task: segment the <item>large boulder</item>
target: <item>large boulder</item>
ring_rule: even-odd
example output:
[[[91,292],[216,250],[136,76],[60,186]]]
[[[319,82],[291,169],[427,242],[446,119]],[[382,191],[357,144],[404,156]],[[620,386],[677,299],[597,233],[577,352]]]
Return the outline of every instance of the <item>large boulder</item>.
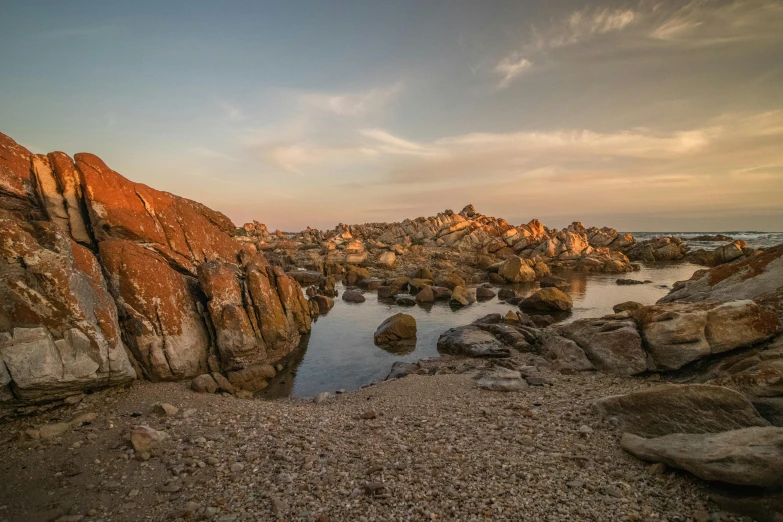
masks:
[[[469,325],[452,328],[443,333],[439,338],[437,344],[438,351],[443,354],[459,355],[471,357],[507,357],[511,354],[509,348],[490,333],[475,325]]]
[[[692,385],[663,385],[637,391],[628,394],[606,397],[593,402],[593,410],[603,417],[614,419],[620,429],[644,437],[654,437],[677,433],[713,433],[744,428],[770,425],[759,414],[749,400],[739,393],[726,387],[696,384]]]
[[[697,271],[688,281],[676,283],[672,291],[658,302],[665,303],[676,301],[696,302],[708,300],[715,301],[728,301],[740,299],[755,299],[763,295],[783,288],[783,244],[754,255],[741,258],[708,270]]]
[[[718,481],[744,486],[758,486],[770,488],[783,486],[783,428],[773,427],[753,427],[717,433],[689,434],[678,433],[650,439],[645,438],[629,433],[624,434],[621,440],[621,447],[633,455],[643,460],[663,463],[668,466],[685,470],[705,480]]]
[[[783,358],[761,360],[742,370],[732,374],[719,377],[709,382],[734,388],[751,397],[783,397]]]
[[[137,376],[121,339],[116,306],[107,286],[100,265],[92,252],[65,236],[59,228],[50,222],[28,223],[17,214],[0,209],[0,294],[0,324],[12,333],[2,344],[3,358],[14,358],[12,365],[6,360],[13,390],[17,398],[34,401],[58,398],[84,390],[109,385],[126,383]],[[20,357],[26,357],[27,349],[39,354],[26,362],[20,362]],[[29,341],[34,330],[37,341]]]
[[[590,362],[585,353],[576,342],[551,332],[547,332],[542,340],[541,347],[541,352],[544,357],[552,362],[555,369],[565,373],[570,373],[580,371],[584,371],[595,370],[595,366]]]
[[[561,290],[555,287],[545,287],[535,292],[521,301],[518,306],[524,310],[558,312],[571,310],[573,306],[573,302],[571,298]]]
[[[216,334],[216,342],[220,358],[225,368],[230,369],[266,359],[266,347],[263,340],[256,332],[247,311],[243,306],[243,289],[241,283],[241,272],[237,266],[214,260],[201,264],[198,268],[198,276],[201,287],[204,291],[208,300],[207,306]]]
[[[525,261],[518,256],[511,256],[498,268],[498,273],[507,282],[512,283],[533,282],[536,278],[536,272]]]
[[[200,312],[194,286],[195,280],[173,269],[163,256],[132,241],[113,239],[106,239],[99,244],[102,263],[108,276],[110,290],[119,304],[121,322],[128,345],[148,379],[155,381],[180,379],[197,376],[206,372],[210,346],[210,336]]]
[[[772,337],[781,330],[780,318],[773,312],[748,299],[723,303],[672,303],[645,307],[633,313],[638,322],[654,367],[659,370],[676,370],[692,362],[711,354],[721,353],[762,342]]]
[[[384,321],[377,329],[374,335],[374,340],[376,344],[381,345],[392,344],[407,341],[412,341],[416,339],[417,329],[415,318],[410,315],[402,313],[397,313]]]
[[[577,320],[559,329],[561,335],[573,341],[584,351],[588,358],[597,369],[607,373],[626,376],[639,374],[647,370],[647,362],[640,335],[633,320],[610,318]]]

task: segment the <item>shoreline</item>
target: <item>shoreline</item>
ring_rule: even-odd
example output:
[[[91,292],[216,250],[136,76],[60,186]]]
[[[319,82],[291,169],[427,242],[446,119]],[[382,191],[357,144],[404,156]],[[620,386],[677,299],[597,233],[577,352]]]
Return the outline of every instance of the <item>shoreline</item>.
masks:
[[[703,482],[682,471],[661,473],[622,451],[617,444],[619,433],[589,410],[591,400],[656,385],[642,378],[618,378],[597,373],[568,375],[546,372],[553,385],[535,386],[514,394],[478,390],[469,374],[414,375],[331,397],[319,405],[308,399],[251,400],[192,393],[184,383],[136,383],[126,391],[109,391],[84,397],[84,403],[37,417],[60,421],[78,413],[96,412],[94,421],[50,440],[5,442],[8,456],[0,470],[3,505],[0,520],[88,520],[292,520],[436,520],[456,517],[460,520],[591,520],[643,520],[679,516],[681,520],[721,511],[709,499]],[[168,432],[158,455],[145,462],[134,459],[126,434],[136,424]],[[171,417],[151,413],[154,403],[169,402],[180,411]],[[15,430],[32,424],[32,418],[14,420],[5,427]]]

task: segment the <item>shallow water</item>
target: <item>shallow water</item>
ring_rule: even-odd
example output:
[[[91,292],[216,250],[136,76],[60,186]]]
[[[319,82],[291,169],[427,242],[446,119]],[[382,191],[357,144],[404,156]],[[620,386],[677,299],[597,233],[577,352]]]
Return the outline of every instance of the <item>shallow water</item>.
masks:
[[[436,344],[439,336],[449,328],[466,324],[489,313],[504,313],[518,308],[494,298],[462,308],[452,309],[447,303],[439,302],[425,308],[421,306],[404,307],[385,300],[379,301],[376,292],[367,292],[365,303],[348,303],[338,297],[332,310],[315,321],[310,335],[303,339],[302,345],[285,364],[286,368],[272,381],[264,396],[274,398],[290,396],[306,397],[342,389],[349,391],[386,377],[392,364],[397,361],[414,362],[424,358],[438,356]],[[635,301],[645,304],[652,304],[665,295],[675,281],[688,279],[699,266],[687,263],[645,265],[641,271],[628,274],[596,274],[560,273],[556,274],[570,282],[570,288],[566,290],[574,301],[574,307],[566,322],[585,317],[595,317],[611,313],[613,305],[627,301]],[[376,329],[387,317],[399,312],[405,312],[416,318],[418,331],[416,346],[407,354],[391,353],[375,345],[372,338]],[[615,284],[618,277],[653,281],[649,284],[624,286]],[[516,287],[528,294],[539,287],[536,283]],[[337,290],[342,294],[345,288],[338,284]]]

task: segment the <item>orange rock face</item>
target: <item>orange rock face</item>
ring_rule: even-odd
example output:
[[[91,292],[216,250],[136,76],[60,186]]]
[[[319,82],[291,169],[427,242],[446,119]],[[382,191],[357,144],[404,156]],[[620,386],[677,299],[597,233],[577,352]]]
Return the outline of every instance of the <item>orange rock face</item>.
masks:
[[[298,283],[278,269],[273,269],[254,246],[234,240],[235,227],[227,217],[201,204],[130,181],[114,171],[93,154],[76,154],[75,161],[62,152],[36,156],[0,133],[0,359],[10,371],[10,383],[0,382],[0,401],[9,396],[32,400],[56,398],[80,390],[128,381],[138,374],[152,380],[182,379],[210,371],[238,371],[276,362],[298,346],[300,335],[310,330],[309,308]]]

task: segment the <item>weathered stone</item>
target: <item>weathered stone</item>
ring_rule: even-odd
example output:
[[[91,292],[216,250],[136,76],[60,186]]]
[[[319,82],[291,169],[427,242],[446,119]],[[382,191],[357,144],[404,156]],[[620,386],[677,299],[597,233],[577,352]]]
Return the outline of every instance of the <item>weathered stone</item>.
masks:
[[[626,394],[602,398],[593,403],[593,409],[603,417],[616,419],[620,429],[645,437],[653,437],[677,433],[712,433],[750,427],[770,425],[759,414],[748,399],[736,391],[720,386],[693,384],[695,385],[663,385]]]
[[[379,326],[374,335],[375,344],[382,345],[396,343],[402,341],[412,340],[416,338],[417,331],[415,319],[410,315],[402,313],[397,313],[387,319]]]
[[[742,370],[727,376],[719,377],[710,382],[719,385],[728,386],[738,390],[747,395],[755,397],[783,397],[783,358],[761,360]]]
[[[140,364],[147,378],[154,381],[180,379],[198,375],[207,371],[207,358],[210,339],[191,286],[192,281],[182,274],[172,269],[162,256],[131,241],[107,239],[99,243],[101,259],[108,275],[110,290],[117,300],[129,347]]]
[[[632,301],[627,301],[613,306],[613,310],[615,313],[619,313],[627,311],[632,312],[640,309],[645,306],[640,303]]]
[[[546,276],[540,279],[539,284],[541,288],[553,287],[561,289],[567,288],[571,285],[564,279],[560,277],[549,275],[551,276]]]
[[[386,380],[399,379],[418,372],[419,367],[414,364],[400,361],[396,361],[398,362],[393,363],[389,374],[386,378]]]
[[[512,283],[531,282],[535,280],[536,274],[534,270],[522,259],[518,256],[511,256],[499,267],[498,274],[508,282]]]
[[[202,374],[193,379],[191,383],[191,389],[196,392],[201,393],[215,393],[217,390],[217,385],[213,377],[209,374]]]
[[[150,454],[154,450],[158,448],[162,442],[168,438],[168,434],[164,431],[160,431],[153,429],[145,425],[144,425],[131,428],[131,443],[134,449],[137,454]]]
[[[646,371],[647,367],[646,356],[642,346],[642,340],[633,320],[597,319],[582,319],[560,328],[560,332],[563,336],[576,342],[594,366],[599,370],[617,375],[635,375]]]
[[[390,251],[386,251],[381,254],[378,259],[378,266],[382,268],[393,269],[396,265],[396,257],[395,253]]]
[[[319,295],[311,297],[311,301],[316,303],[320,314],[325,314],[332,309],[334,305],[334,301],[330,298],[325,296]]]
[[[431,286],[426,286],[416,294],[415,299],[417,303],[422,304],[427,304],[435,302],[435,297]]]
[[[440,336],[438,340],[437,347],[439,352],[444,354],[459,355],[471,357],[507,357],[511,354],[509,348],[489,333],[477,326],[469,325],[449,329]]]
[[[481,286],[481,287],[476,288],[476,298],[481,300],[485,300],[490,299],[496,296],[496,293],[490,288],[485,287]]]
[[[573,306],[573,301],[569,296],[557,288],[553,287],[546,287],[535,292],[520,302],[519,307],[524,310],[549,311],[569,311]]]
[[[645,307],[633,313],[642,331],[652,362],[658,370],[674,370],[713,353],[720,353],[761,342],[775,335],[781,328],[780,319],[772,312],[749,300],[741,300],[724,303],[711,303],[697,304],[675,303]]]
[[[661,299],[658,303],[665,303],[677,301],[689,302],[712,301],[728,301],[742,299],[755,299],[776,289],[783,287],[783,245],[779,245],[752,256],[744,257],[708,270],[697,271],[688,281],[675,284],[674,289],[670,294]]]
[[[227,377],[231,384],[238,388],[250,391],[258,391],[266,388],[268,384],[267,381],[277,374],[273,366],[268,365],[253,365],[240,370],[228,372]]]
[[[777,487],[783,484],[783,428],[771,427],[754,427],[716,433],[694,434],[673,434],[651,439],[646,439],[630,433],[624,434],[621,441],[622,448],[642,460],[664,463],[668,466],[686,470],[705,480],[718,481],[745,486]]]
[[[481,373],[476,377],[476,384],[478,388],[494,391],[509,392],[521,391],[528,388],[527,382],[522,379],[520,372],[500,367],[496,367]]]
[[[566,372],[586,371],[595,370],[595,366],[590,361],[576,342],[556,334],[549,333],[545,335],[542,344],[542,355],[549,360],[553,361],[555,369]]]
[[[453,289],[449,302],[453,306],[467,306],[474,303],[476,299],[473,293],[469,289],[464,286],[458,286]]]
[[[343,292],[342,299],[347,302],[359,303],[363,303],[366,299],[360,290],[351,289]]]

